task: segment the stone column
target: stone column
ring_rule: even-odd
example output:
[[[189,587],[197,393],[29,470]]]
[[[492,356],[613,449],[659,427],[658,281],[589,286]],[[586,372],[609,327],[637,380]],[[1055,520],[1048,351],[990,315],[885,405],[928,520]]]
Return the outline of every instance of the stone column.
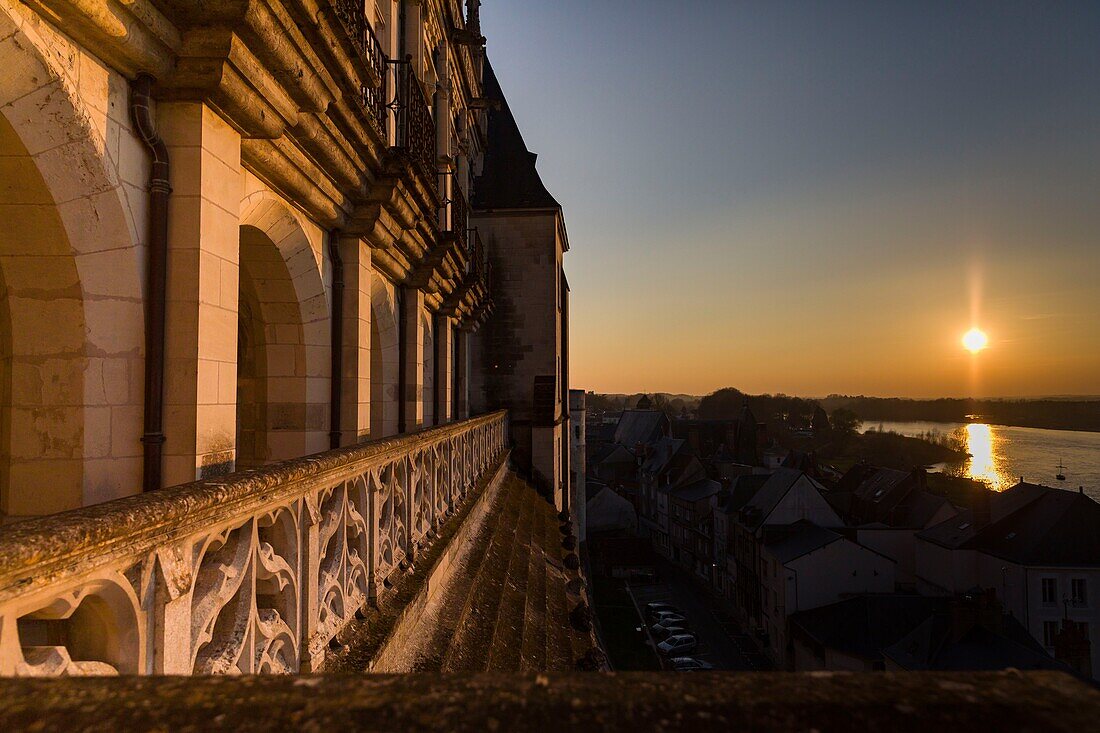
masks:
[[[420,315],[424,305],[424,293],[417,288],[404,286],[402,290],[399,315],[401,331],[400,371],[402,390],[400,397],[402,403],[400,432],[405,433],[419,429],[423,424],[423,353],[424,337]]]
[[[338,242],[344,270],[342,385],[341,404],[341,446],[351,445],[368,439],[370,434],[371,410],[370,362],[371,334],[371,292],[372,280],[371,247],[357,236],[342,236]]]
[[[454,419],[452,394],[453,386],[452,378],[453,372],[452,357],[453,351],[453,331],[451,318],[445,315],[437,315],[435,322],[434,338],[435,350],[435,418],[437,424],[444,424],[450,422]]]
[[[239,251],[239,211],[243,185],[240,158],[240,135],[215,112],[203,103],[177,102],[158,105],[158,127],[167,144],[171,161],[170,183],[173,191],[169,207],[165,414],[164,485],[172,485],[231,472],[235,465]]]
[[[456,341],[454,373],[454,388],[457,392],[457,420],[469,419],[469,351],[468,347],[469,333],[459,328],[454,334]]]

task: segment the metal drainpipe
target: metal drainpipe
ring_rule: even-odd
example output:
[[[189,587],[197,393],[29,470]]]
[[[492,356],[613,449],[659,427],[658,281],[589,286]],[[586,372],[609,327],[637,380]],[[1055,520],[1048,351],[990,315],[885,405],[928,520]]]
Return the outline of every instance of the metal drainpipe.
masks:
[[[342,365],[342,338],[344,283],[344,269],[339,250],[340,229],[332,229],[329,234],[329,250],[332,266],[333,283],[332,288],[331,346],[330,397],[330,448],[335,449],[341,446]]]
[[[406,53],[407,5],[406,0],[399,0],[398,42],[398,50],[397,59],[406,59]]]
[[[138,133],[153,155],[149,187],[150,197],[148,261],[145,304],[145,363],[143,451],[143,491],[160,490],[162,481],[163,419],[168,227],[168,206],[171,189],[169,182],[169,157],[167,147],[157,131],[153,115],[151,93],[154,78],[146,73],[140,73],[132,84],[130,102],[131,118]]]

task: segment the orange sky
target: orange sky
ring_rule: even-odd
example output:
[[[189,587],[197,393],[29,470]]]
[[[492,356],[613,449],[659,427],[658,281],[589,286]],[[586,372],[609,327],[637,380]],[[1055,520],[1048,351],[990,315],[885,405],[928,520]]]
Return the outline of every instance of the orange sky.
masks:
[[[483,18],[490,56],[547,187],[563,205],[572,247],[565,261],[572,292],[572,384],[597,391],[706,393],[721,387],[812,396],[841,393],[893,396],[979,396],[1100,395],[1100,3],[1024,3],[1000,13],[975,0],[946,3],[700,3],[704,10],[671,12],[669,2],[558,0],[545,3],[484,3]],[[974,325],[990,333],[989,349],[973,358],[960,346],[960,336]]]

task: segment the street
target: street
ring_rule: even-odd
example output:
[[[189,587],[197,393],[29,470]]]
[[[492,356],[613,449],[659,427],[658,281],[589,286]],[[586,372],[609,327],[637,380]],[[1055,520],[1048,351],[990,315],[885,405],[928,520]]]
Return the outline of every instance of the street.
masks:
[[[658,565],[659,581],[653,584],[631,585],[628,589],[639,610],[644,611],[645,604],[658,601],[672,603],[683,611],[687,619],[687,629],[696,636],[698,644],[697,648],[690,656],[703,660],[722,670],[752,671],[770,668],[747,635],[743,633],[735,621],[717,607],[713,600],[684,575],[683,571],[668,563]]]

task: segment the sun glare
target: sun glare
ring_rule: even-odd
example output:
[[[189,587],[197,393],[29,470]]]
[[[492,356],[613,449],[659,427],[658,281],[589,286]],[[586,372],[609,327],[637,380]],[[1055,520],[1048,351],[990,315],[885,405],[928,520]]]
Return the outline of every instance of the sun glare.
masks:
[[[985,349],[988,344],[988,336],[981,330],[977,328],[973,328],[961,337],[963,346],[973,354],[975,354]]]

